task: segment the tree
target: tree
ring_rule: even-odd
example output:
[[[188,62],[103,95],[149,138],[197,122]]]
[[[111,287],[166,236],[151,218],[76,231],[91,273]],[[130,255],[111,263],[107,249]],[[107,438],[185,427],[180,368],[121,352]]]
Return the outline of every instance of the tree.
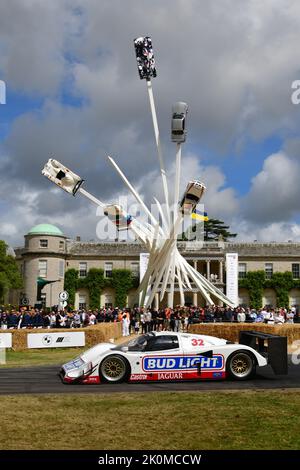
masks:
[[[229,232],[229,226],[222,221],[218,219],[214,219],[210,218],[209,220],[203,222],[197,223],[187,229],[187,231],[182,234],[179,239],[185,240],[185,241],[189,240],[193,241],[193,233],[197,232],[203,235],[204,241],[213,241],[221,239],[226,242],[230,238],[234,238],[238,234]]]
[[[229,228],[230,227],[223,222],[223,221],[216,219],[208,219],[210,220],[204,222],[204,241],[218,240],[220,236],[226,242],[229,238],[233,238],[237,236],[237,233],[230,233]]]
[[[4,303],[4,297],[7,292],[10,288],[18,289],[23,287],[23,281],[16,261],[13,256],[7,254],[7,246],[4,241],[0,240],[0,301]]]

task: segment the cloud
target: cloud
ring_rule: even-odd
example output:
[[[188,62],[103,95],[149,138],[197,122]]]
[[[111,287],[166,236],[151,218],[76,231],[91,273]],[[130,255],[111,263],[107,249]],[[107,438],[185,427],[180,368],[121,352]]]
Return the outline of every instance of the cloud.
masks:
[[[25,2],[21,0],[3,0],[1,4],[0,27],[1,52],[0,67],[4,72],[4,76],[9,90],[15,89],[24,94],[50,95],[57,93],[65,74],[67,63],[64,56],[65,37],[66,33],[71,35],[76,33],[76,16],[68,6],[68,1],[53,0],[49,2],[41,2],[37,0],[30,0]]]
[[[244,220],[239,220],[237,221],[233,221],[231,228],[238,233],[236,240],[238,242],[255,242],[253,241],[262,242],[299,242],[300,236],[300,224],[287,222],[279,222],[267,223],[258,225]]]
[[[29,97],[35,95],[41,97],[41,107],[19,115],[11,125],[6,140],[1,144],[0,153],[1,180],[0,191],[6,205],[2,212],[10,240],[19,240],[26,227],[45,221],[57,221],[70,236],[79,231],[89,238],[89,232],[94,233],[93,211],[86,213],[86,201],[55,192],[39,171],[51,155],[63,162],[86,180],[86,188],[104,201],[114,201],[120,194],[126,194],[125,186],[107,162],[106,155],[113,155],[130,181],[137,186],[149,203],[155,194],[162,200],[161,185],[145,83],[139,80],[133,49],[133,38],[142,34],[152,35],[159,76],[153,82],[164,156],[170,179],[170,189],[174,176],[174,147],[170,141],[170,118],[172,104],[179,99],[189,103],[187,144],[183,147],[182,192],[188,180],[198,177],[209,187],[203,200],[210,215],[246,229],[258,236],[264,236],[261,230],[270,224],[287,223],[298,213],[299,143],[295,137],[300,124],[300,116],[297,106],[292,106],[290,98],[292,81],[299,78],[300,68],[297,61],[300,20],[300,5],[293,1],[248,0],[240,4],[233,0],[210,2],[194,0],[153,0],[150,7],[146,0],[124,2],[120,0],[54,0],[50,2],[3,0],[1,4],[0,27],[0,77],[6,80],[8,89]],[[222,169],[222,158],[232,152],[242,152],[249,139],[261,142],[275,135],[287,141],[281,152],[267,157],[261,170],[252,180],[249,193],[241,200],[235,188],[227,186],[226,172]],[[219,157],[204,159],[204,150]],[[18,188],[17,195],[9,188]]]
[[[299,188],[300,169],[300,165],[298,161],[290,158],[284,153],[278,153],[270,156],[264,161],[263,168],[252,180],[251,189],[244,202],[244,217],[250,221],[263,222],[267,221],[269,222],[285,220],[286,221],[299,211],[300,187]]]

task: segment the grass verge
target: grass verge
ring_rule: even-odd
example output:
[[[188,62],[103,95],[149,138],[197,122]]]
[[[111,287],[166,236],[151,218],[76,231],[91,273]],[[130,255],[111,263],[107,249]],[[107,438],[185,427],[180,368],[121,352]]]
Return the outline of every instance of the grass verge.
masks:
[[[43,365],[62,364],[70,360],[83,352],[84,348],[49,348],[45,349],[31,349],[23,351],[18,351],[8,350],[6,353],[6,363],[0,365],[0,368],[5,367],[21,367]]]
[[[56,364],[62,364],[70,360],[83,353],[83,351],[89,349],[89,345],[85,347],[63,348],[27,349],[23,351],[15,351],[11,349],[6,350],[6,364],[0,364],[0,367],[21,367]],[[120,344],[129,339],[122,337],[115,340],[114,344]]]
[[[242,392],[182,392],[114,394],[46,395],[1,396],[0,403],[1,426],[0,441],[0,449],[96,449],[101,450],[122,449],[202,449],[300,449],[300,414],[300,393],[293,391],[244,391]]]

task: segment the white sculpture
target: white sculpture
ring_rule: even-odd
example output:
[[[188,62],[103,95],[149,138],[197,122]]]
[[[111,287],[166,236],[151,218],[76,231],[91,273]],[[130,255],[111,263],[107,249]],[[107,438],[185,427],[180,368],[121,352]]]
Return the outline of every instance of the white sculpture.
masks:
[[[66,191],[74,195],[78,192],[103,208],[105,215],[115,222],[118,230],[130,229],[150,253],[147,270],[138,289],[140,296],[140,304],[146,307],[151,305],[157,292],[159,293],[161,302],[168,289],[171,301],[169,307],[173,308],[174,290],[177,283],[180,294],[180,304],[185,305],[184,290],[200,292],[208,305],[213,305],[216,299],[232,307],[236,305],[219,289],[190,265],[179,252],[177,246],[177,236],[184,216],[191,214],[201,200],[206,188],[200,181],[195,180],[188,183],[185,193],[179,203],[179,190],[181,163],[181,145],[185,140],[186,135],[185,120],[187,109],[187,104],[180,102],[173,105],[172,124],[172,139],[176,144],[176,170],[174,186],[174,204],[176,208],[172,217],[170,205],[167,178],[162,154],[151,80],[156,74],[151,37],[141,37],[134,41],[140,78],[146,80],[158,154],[165,201],[165,212],[158,200],[154,197],[162,222],[161,227],[134,187],[130,183],[113,158],[109,156],[107,158],[149,218],[150,223],[141,223],[133,217],[125,213],[119,205],[106,205],[82,188],[83,180],[77,175],[55,160],[49,159],[41,173],[50,180]],[[147,47],[143,48],[144,43]]]

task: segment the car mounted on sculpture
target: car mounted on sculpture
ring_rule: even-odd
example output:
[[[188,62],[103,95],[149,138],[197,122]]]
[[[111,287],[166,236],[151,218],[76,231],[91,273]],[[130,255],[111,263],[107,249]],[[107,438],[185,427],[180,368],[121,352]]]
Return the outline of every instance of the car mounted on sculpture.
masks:
[[[134,40],[134,44],[139,75],[141,80],[142,79],[150,80],[151,77],[156,77],[157,73],[156,74],[155,62],[153,53],[152,42],[151,38],[148,36],[143,37],[139,37]]]
[[[180,207],[183,213],[185,214],[189,214],[194,211],[197,205],[200,201],[206,189],[205,185],[199,181],[198,180],[194,180],[189,182],[180,203]]]
[[[181,143],[185,142],[187,133],[185,124],[188,107],[186,103],[182,102],[178,102],[173,105],[172,110],[171,133],[172,142]]]
[[[224,379],[228,377],[238,380],[250,379],[255,375],[256,367],[271,365],[275,374],[287,374],[287,345],[286,338],[254,332],[242,332],[239,345],[220,338],[196,334],[168,332],[163,331],[149,333],[137,336],[126,343],[116,346],[110,343],[101,343],[89,349],[73,360],[63,365],[60,371],[60,375],[64,383],[77,383],[88,384],[132,382],[170,381],[212,379]]]
[[[43,168],[42,173],[45,176],[50,180],[67,192],[75,196],[76,193],[84,181],[82,178],[73,172],[68,168],[58,161],[54,159],[50,158]]]
[[[123,210],[121,206],[114,204],[110,205],[105,206],[104,211],[104,215],[108,216],[109,220],[115,224],[118,230],[118,231],[127,230],[130,225],[132,221],[132,216],[128,214]]]

